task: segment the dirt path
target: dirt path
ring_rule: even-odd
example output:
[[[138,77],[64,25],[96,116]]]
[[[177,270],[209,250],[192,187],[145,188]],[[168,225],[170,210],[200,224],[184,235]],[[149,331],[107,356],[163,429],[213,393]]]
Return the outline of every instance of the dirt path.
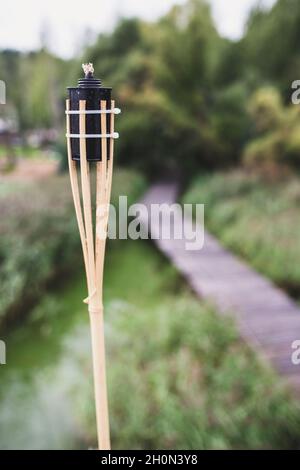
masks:
[[[57,171],[58,166],[58,162],[54,160],[42,159],[21,159],[14,170],[8,173],[0,173],[0,182],[20,182],[25,183],[43,179],[52,175]]]

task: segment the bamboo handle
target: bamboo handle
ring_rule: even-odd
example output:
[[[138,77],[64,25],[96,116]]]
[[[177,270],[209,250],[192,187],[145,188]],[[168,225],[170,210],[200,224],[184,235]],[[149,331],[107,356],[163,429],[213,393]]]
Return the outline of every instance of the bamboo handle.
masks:
[[[84,138],[80,138],[80,151],[81,173],[83,208],[87,241],[87,249],[90,287],[88,300],[91,326],[92,346],[94,379],[98,443],[99,450],[110,450],[108,406],[106,383],[105,354],[104,329],[102,299],[103,267],[99,274],[98,283],[96,276],[96,264],[94,247],[91,198],[90,177],[86,151],[86,142]],[[79,122],[80,128],[80,134],[85,134],[86,126],[85,115],[81,114]],[[79,106],[80,111],[86,110],[86,101],[80,101]],[[105,167],[102,166],[102,178],[105,179]]]
[[[98,442],[99,450],[110,450],[110,435],[109,426],[108,405],[107,390],[106,375],[105,352],[104,327],[103,310],[93,311],[90,310],[90,320],[92,344],[93,362],[94,380],[96,407],[96,416],[97,424]]]

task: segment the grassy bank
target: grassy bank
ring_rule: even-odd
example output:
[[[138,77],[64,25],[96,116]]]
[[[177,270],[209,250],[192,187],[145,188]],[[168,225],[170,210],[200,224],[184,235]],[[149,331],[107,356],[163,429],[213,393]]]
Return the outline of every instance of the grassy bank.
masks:
[[[243,257],[256,269],[290,292],[298,297],[300,293],[300,211],[299,207],[300,195],[300,179],[295,176],[278,183],[268,183],[257,177],[241,172],[231,172],[199,176],[193,182],[183,198],[183,203],[205,203],[205,219],[206,227],[220,239],[223,244],[236,253]]]
[[[0,232],[0,326],[26,314],[27,309],[42,296],[49,284],[56,284],[60,283],[82,265],[82,256],[68,176],[50,177],[46,182],[24,185],[14,184],[14,190],[3,190],[0,194],[1,227]],[[112,202],[117,203],[118,194],[127,194],[130,203],[140,195],[144,188],[144,182],[142,177],[133,172],[117,170],[114,175]]]

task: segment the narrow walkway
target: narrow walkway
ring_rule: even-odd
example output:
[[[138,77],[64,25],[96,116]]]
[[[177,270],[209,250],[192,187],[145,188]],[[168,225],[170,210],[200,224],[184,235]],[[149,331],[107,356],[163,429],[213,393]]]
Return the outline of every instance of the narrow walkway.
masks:
[[[0,182],[21,182],[23,183],[41,180],[47,178],[52,175],[56,173],[58,169],[58,161],[52,159],[40,158],[42,159],[34,158],[21,158],[18,162],[16,167],[11,172],[7,173],[0,173]]]
[[[162,240],[159,236],[161,228],[156,222],[150,220],[149,227],[152,237],[160,250],[167,256],[183,275],[198,296],[212,301],[217,307],[220,314],[234,316],[241,335],[253,347],[270,360],[274,367],[299,394],[300,390],[300,365],[294,365],[291,360],[293,350],[291,346],[293,341],[300,340],[300,307],[282,291],[235,256],[222,247],[216,239],[205,231],[204,247],[198,251],[187,251],[185,245],[186,240]],[[162,183],[154,186],[145,194],[142,202],[148,207],[152,204],[171,203],[176,202],[176,185]],[[143,223],[149,222],[142,218]]]

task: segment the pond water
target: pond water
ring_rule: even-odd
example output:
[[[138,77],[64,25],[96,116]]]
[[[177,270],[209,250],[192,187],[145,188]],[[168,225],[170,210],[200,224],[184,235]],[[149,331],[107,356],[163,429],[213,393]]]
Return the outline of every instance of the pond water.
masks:
[[[45,297],[42,302],[31,311],[22,325],[16,327],[4,338],[7,350],[7,365],[0,365],[0,449],[61,449],[86,448],[91,445],[91,436],[95,436],[95,430],[84,431],[84,420],[86,396],[90,393],[92,377],[89,372],[91,365],[90,336],[87,309],[82,301],[87,295],[83,272],[68,285]],[[138,242],[119,242],[108,252],[105,276],[105,308],[109,311],[111,303],[130,302],[135,298],[136,304],[151,303],[154,297],[158,302],[158,297],[151,294],[151,282],[146,283],[137,266],[141,266],[140,270],[147,275],[147,269],[156,269],[157,255],[153,247],[146,243]],[[141,260],[145,261],[145,267],[141,265]]]
[[[78,358],[78,353],[89,355],[89,340],[88,317],[82,304],[85,293],[85,283],[82,275],[82,279],[76,280],[64,290],[60,290],[55,294],[49,295],[32,311],[23,325],[18,327],[5,338],[7,354],[6,365],[1,366],[0,373],[1,386],[0,393],[0,448],[5,449],[46,449],[71,448],[78,445],[80,438],[78,431],[78,424],[74,415],[70,398],[71,389],[82,380],[82,372]]]
[[[87,297],[86,281],[82,266],[72,279],[62,285],[58,285],[44,296],[41,302],[29,311],[24,312],[22,323],[13,326],[8,333],[0,332],[0,339],[6,342],[6,365],[0,365],[0,449],[59,449],[86,448],[96,446],[93,387],[89,320],[86,305],[81,301]],[[124,310],[132,317],[133,313],[147,313],[150,317],[152,307],[160,305],[164,296],[170,295],[168,288],[173,278],[170,274],[170,266],[148,242],[135,241],[109,241],[105,272],[104,300],[108,354],[112,336],[116,345],[108,372],[112,376],[111,368],[122,363],[122,351],[120,328],[117,319],[124,319]],[[115,194],[111,196],[115,205],[121,187],[121,193],[130,195],[128,203],[134,202],[144,189],[144,181],[130,172],[118,170],[114,177]],[[24,187],[18,180],[1,183],[1,198]],[[131,332],[128,328],[128,337],[131,342]],[[114,355],[116,349],[118,354],[116,360]]]

